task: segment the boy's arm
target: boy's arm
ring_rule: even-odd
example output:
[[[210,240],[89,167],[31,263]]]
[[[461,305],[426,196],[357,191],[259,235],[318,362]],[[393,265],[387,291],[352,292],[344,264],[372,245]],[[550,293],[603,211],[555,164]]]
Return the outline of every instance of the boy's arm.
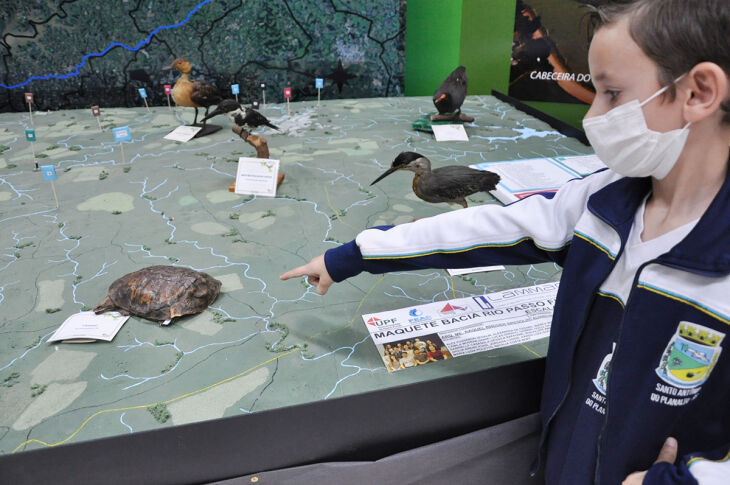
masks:
[[[338,282],[362,272],[379,273],[427,268],[460,268],[498,264],[527,264],[550,261],[562,264],[573,236],[573,230],[586,205],[588,197],[599,188],[616,179],[616,175],[607,170],[582,179],[568,182],[550,199],[536,195],[507,206],[487,205],[454,211],[396,226],[370,229],[361,232],[354,241],[326,252],[325,263],[332,280]]]
[[[281,275],[281,280],[306,275],[320,294],[324,294],[331,284],[356,275],[363,271],[380,273],[428,268],[461,268],[497,264],[528,264],[547,261],[562,263],[573,235],[573,230],[590,194],[619,177],[610,171],[602,171],[584,178],[568,182],[550,199],[536,195],[507,206],[488,205],[455,211],[397,226],[369,229],[360,233],[354,241],[330,250],[306,264]]]

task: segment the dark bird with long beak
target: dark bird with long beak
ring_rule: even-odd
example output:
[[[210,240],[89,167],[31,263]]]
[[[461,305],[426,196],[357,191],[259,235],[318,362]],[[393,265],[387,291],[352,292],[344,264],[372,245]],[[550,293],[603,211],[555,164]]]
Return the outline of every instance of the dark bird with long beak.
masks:
[[[186,60],[182,58],[176,58],[172,64],[164,69],[175,69],[179,71],[181,75],[173,87],[172,94],[174,100],[177,105],[195,108],[195,116],[193,125],[197,125],[198,108],[204,107],[206,117],[210,106],[216,105],[223,99],[216,87],[206,81],[198,80],[194,81],[190,80],[191,64]],[[204,127],[206,118],[202,120]]]
[[[500,179],[499,175],[492,172],[454,165],[437,168],[432,170],[430,160],[416,152],[402,152],[396,157],[391,166],[387,171],[370,184],[373,185],[395,171],[400,170],[406,170],[414,172],[412,187],[415,194],[424,201],[435,203],[441,202],[454,203],[467,207],[466,197],[478,192],[494,190]]]
[[[439,113],[442,114],[454,113],[459,111],[465,99],[467,92],[467,79],[464,66],[459,66],[447,77],[435,92],[433,98],[433,102]]]
[[[263,115],[254,109],[243,107],[233,99],[225,99],[218,104],[215,110],[204,118],[203,122],[213,117],[221,114],[225,114],[230,118],[233,123],[242,128],[249,130],[262,126],[267,126],[277,130],[279,128],[273,124]]]

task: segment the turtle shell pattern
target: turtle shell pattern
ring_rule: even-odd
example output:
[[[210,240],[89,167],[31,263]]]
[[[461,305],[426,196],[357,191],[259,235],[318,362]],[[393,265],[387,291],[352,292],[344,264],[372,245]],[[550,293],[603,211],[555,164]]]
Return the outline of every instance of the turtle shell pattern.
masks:
[[[107,297],[94,310],[95,314],[110,310],[117,310],[126,315],[128,314],[155,321],[162,321],[201,312],[216,300],[222,283],[208,274],[186,268],[170,266],[151,266],[123,276],[112,283],[109,288]]]

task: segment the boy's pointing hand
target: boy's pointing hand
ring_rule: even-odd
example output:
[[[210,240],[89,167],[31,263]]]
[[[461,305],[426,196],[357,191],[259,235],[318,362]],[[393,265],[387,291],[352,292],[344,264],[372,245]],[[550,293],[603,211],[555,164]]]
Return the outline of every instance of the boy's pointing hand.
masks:
[[[307,276],[308,283],[315,286],[318,294],[323,295],[327,292],[333,281],[326,268],[323,254],[314,258],[307,264],[293,269],[281,275],[279,279],[283,280],[303,276]]]

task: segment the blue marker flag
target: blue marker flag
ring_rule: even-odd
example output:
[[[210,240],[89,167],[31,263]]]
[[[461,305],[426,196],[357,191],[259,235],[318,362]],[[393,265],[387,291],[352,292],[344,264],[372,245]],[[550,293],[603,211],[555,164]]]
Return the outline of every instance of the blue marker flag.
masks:
[[[25,132],[26,140],[30,142],[35,142],[36,140],[36,135],[34,129],[26,129]]]
[[[147,94],[145,88],[139,88],[138,91],[140,95],[142,98],[146,98],[147,96]]]
[[[239,84],[232,84],[231,87],[232,94],[239,94],[240,92]]]
[[[128,126],[122,126],[124,127],[115,128],[111,131],[113,131],[115,141],[120,141],[118,142],[132,140],[131,134],[130,130]]]
[[[57,176],[54,165],[45,165],[40,167],[44,177],[44,180],[50,180],[48,181],[57,180]]]
[[[315,78],[315,88],[317,89],[321,89],[325,86],[323,86],[324,82],[323,78]]]

